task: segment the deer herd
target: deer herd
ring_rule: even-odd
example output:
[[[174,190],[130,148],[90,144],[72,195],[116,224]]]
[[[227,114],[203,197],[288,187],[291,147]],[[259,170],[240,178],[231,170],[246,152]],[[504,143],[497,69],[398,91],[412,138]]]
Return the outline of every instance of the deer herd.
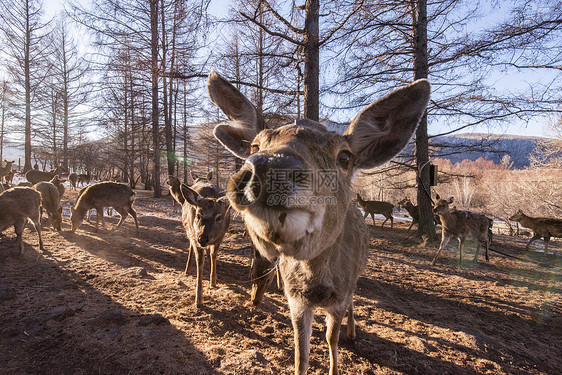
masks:
[[[186,274],[194,254],[196,269],[195,306],[203,304],[202,279],[204,258],[210,259],[210,286],[215,288],[217,279],[216,260],[219,247],[229,226],[231,209],[237,211],[242,217],[254,251],[252,266],[252,302],[258,305],[276,270],[288,302],[294,334],[296,375],[307,373],[314,310],[319,307],[326,313],[326,333],[330,362],[330,374],[338,374],[337,351],[340,327],[347,314],[346,334],[349,339],[355,338],[353,298],[357,280],[365,265],[369,248],[369,231],[364,219],[370,214],[375,224],[375,214],[382,214],[393,228],[393,205],[386,202],[363,200],[359,194],[354,198],[351,182],[358,171],[375,167],[389,161],[407,145],[425,111],[430,95],[430,86],[427,80],[419,80],[396,90],[367,106],[353,120],[343,135],[328,131],[320,123],[306,119],[271,129],[263,117],[240,91],[214,71],[209,74],[207,89],[211,100],[231,120],[215,127],[213,134],[227,150],[244,161],[239,171],[229,179],[225,192],[210,182],[212,175],[196,179],[192,185],[182,184],[176,176],[169,176],[167,183],[174,203],[181,207],[181,219],[189,243]],[[65,172],[59,168],[48,172],[30,171],[25,175],[29,183],[9,188],[13,177],[12,160],[0,168],[1,185],[0,202],[0,231],[14,226],[20,255],[24,249],[22,233],[28,218],[38,233],[40,249],[43,249],[40,220],[44,209],[54,229],[60,232],[62,220],[61,198],[64,193],[63,179],[58,178]],[[96,231],[100,217],[104,228],[103,209],[112,206],[121,216],[117,229],[130,214],[138,231],[137,213],[133,207],[135,192],[125,184],[107,181],[90,184],[90,174],[80,175],[71,172],[67,178],[73,190],[80,182],[84,185],[71,212],[71,230],[76,231],[89,210],[96,209]],[[463,243],[472,238],[477,244],[475,260],[483,243],[486,261],[492,237],[492,220],[482,214],[450,208],[453,198],[442,199],[437,195],[434,210],[442,228],[442,239],[432,264],[453,236],[459,240],[459,262],[462,262]],[[562,220],[528,217],[520,211],[509,218],[536,232],[527,246],[543,236],[546,249],[551,237],[562,237]],[[409,229],[420,220],[419,208],[406,199],[399,203],[413,218]]]

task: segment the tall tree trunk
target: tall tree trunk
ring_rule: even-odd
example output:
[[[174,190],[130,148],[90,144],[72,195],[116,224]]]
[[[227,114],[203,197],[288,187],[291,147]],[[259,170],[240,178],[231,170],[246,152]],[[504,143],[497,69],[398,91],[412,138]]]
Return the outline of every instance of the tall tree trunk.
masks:
[[[31,27],[30,23],[29,4],[26,5],[26,36],[24,56],[24,69],[25,91],[25,131],[24,168],[24,172],[31,170],[31,110],[30,106],[31,96],[30,67],[30,55],[31,33],[30,29]]]
[[[151,43],[152,75],[152,112],[151,116],[153,139],[154,158],[153,173],[152,179],[155,198],[159,198],[162,196],[162,192],[160,180],[161,169],[160,156],[160,148],[158,116],[158,34],[158,0],[150,0],[151,26]]]
[[[417,167],[417,197],[420,213],[420,219],[418,225],[418,236],[426,235],[431,239],[436,238],[434,219],[432,209],[432,205],[430,181],[429,155],[427,121],[427,113],[425,113],[421,120],[416,132],[415,141],[415,158]],[[427,0],[419,0],[414,3],[415,8],[412,11],[414,44],[414,79],[428,78],[429,70],[428,64],[427,35]]]
[[[68,77],[67,65],[66,48],[66,34],[64,31],[62,34],[62,47],[63,57],[62,61],[63,65],[63,147],[63,166],[69,173],[68,142],[69,109],[68,94]]]
[[[319,6],[320,8],[319,0],[306,0],[305,7],[305,21],[304,50],[305,62],[304,85],[304,117],[312,120],[319,121]]]

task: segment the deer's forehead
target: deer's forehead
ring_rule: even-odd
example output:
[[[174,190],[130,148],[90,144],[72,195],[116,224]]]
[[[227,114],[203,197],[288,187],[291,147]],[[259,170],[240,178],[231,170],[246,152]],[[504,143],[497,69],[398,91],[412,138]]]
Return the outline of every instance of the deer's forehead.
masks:
[[[260,132],[254,140],[254,143],[260,143],[264,148],[290,147],[301,148],[331,147],[347,145],[346,139],[342,136],[335,132],[331,132],[326,130],[323,125],[310,121],[306,122],[299,122],[283,126],[276,129],[267,129]]]

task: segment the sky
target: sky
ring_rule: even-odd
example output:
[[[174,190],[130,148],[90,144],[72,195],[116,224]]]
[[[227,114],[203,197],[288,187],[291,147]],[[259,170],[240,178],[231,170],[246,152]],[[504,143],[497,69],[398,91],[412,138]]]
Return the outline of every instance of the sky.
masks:
[[[544,119],[537,119],[527,124],[523,122],[514,122],[503,128],[499,128],[489,129],[486,125],[472,128],[470,132],[479,133],[489,133],[504,134],[526,136],[548,136]],[[63,9],[65,0],[44,0],[44,4],[45,16],[49,18],[54,16]],[[224,16],[227,14],[230,2],[229,0],[212,0],[209,10],[217,16]],[[498,76],[497,79],[498,84],[513,85],[515,81],[518,84],[525,85],[525,76],[520,77]],[[448,130],[449,127],[445,124],[433,124],[429,131],[432,134],[440,133]],[[86,2],[89,0],[81,0],[80,1]],[[531,73],[536,75],[536,72]]]

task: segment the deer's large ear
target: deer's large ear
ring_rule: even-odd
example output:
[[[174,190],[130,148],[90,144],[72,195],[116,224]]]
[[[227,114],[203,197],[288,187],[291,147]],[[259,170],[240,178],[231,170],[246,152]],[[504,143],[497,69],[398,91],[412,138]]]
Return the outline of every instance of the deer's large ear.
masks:
[[[416,80],[411,84],[396,90],[374,102],[360,112],[349,126],[345,133],[355,157],[355,169],[372,168],[388,161],[396,155],[407,145],[426,109],[430,95],[430,84],[426,79]]]
[[[186,185],[185,184],[181,184],[181,193],[184,198],[186,202],[196,207],[199,194],[195,191]]]
[[[244,159],[249,156],[251,142],[260,131],[264,129],[264,122],[261,116],[253,105],[231,83],[224,79],[213,70],[209,75],[207,87],[211,101],[221,109],[230,120],[230,124],[221,124],[216,126],[213,132],[214,136],[229,150],[235,155]]]

